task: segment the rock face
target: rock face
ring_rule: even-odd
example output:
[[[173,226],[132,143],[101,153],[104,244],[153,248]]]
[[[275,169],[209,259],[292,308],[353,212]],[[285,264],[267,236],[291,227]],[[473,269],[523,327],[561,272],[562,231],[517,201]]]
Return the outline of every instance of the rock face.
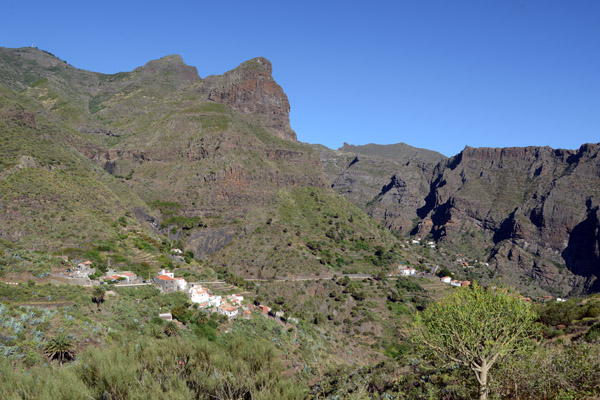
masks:
[[[291,129],[289,119],[290,105],[287,97],[283,90],[273,79],[271,63],[267,59],[260,57],[245,62],[235,69],[228,72],[221,76],[210,76],[205,79],[201,90],[208,93],[208,100],[229,105],[236,111],[247,114],[254,114],[262,120],[265,127],[279,137],[285,139],[296,140],[296,133]]]
[[[600,257],[598,235],[599,225],[598,213],[600,193],[600,144],[586,144],[577,150],[557,150],[546,147],[502,148],[466,148],[458,155],[437,166],[425,205],[417,211],[423,222],[412,232],[423,235],[430,234],[436,239],[455,244],[467,241],[473,249],[485,249],[490,262],[503,274],[515,274],[532,279],[539,284],[560,293],[600,290]]]

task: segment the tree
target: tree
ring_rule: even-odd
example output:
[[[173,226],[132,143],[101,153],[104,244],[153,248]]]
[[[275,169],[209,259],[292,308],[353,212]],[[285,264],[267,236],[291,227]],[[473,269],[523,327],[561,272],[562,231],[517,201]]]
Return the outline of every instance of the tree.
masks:
[[[450,276],[452,275],[451,271],[448,270],[448,268],[444,267],[437,271],[436,275],[441,278],[443,277]]]
[[[92,301],[97,304],[97,308],[99,312],[100,310],[100,306],[105,300],[105,288],[102,286],[95,286],[93,290]]]
[[[451,295],[427,308],[424,312],[417,314],[415,326],[415,338],[419,344],[430,350],[437,356],[449,359],[473,370],[479,384],[479,400],[487,400],[489,373],[491,368],[504,357],[526,350],[539,334],[539,325],[535,323],[537,315],[530,305],[521,299],[518,294],[502,289],[487,289],[475,284],[471,287],[458,289]]]
[[[179,329],[177,325],[174,321],[168,321],[164,328],[164,333],[169,337],[178,335],[178,331]]]
[[[75,356],[74,347],[74,343],[72,339],[63,333],[61,332],[54,338],[49,341],[44,347],[44,354],[51,360],[57,359],[61,366],[65,360],[73,360]]]

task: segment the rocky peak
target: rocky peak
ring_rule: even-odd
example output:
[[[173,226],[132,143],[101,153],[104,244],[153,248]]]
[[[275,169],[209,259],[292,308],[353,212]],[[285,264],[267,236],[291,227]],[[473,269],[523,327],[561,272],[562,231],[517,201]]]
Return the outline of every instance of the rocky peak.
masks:
[[[270,61],[263,57],[257,57],[241,64],[236,68],[225,73],[224,77],[234,80],[244,80],[253,78],[273,81],[272,74],[272,65]]]
[[[155,76],[161,75],[166,76],[172,81],[176,83],[178,87],[184,87],[192,83],[200,80],[196,67],[186,65],[180,55],[169,55],[159,59],[150,61],[142,67],[136,69],[135,71],[140,72],[146,75]]]
[[[291,129],[289,119],[290,105],[287,97],[283,90],[275,81],[272,76],[272,67],[270,61],[262,57],[258,57],[245,62],[236,68],[220,76],[211,76],[207,77],[201,90],[207,91],[209,100],[229,105],[235,110],[247,114],[254,114],[259,116],[264,127],[280,138],[296,141],[296,133]]]

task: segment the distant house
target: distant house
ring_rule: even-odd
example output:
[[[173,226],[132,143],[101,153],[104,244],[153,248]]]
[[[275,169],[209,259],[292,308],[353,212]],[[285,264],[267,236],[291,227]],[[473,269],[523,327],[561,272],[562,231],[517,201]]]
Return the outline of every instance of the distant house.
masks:
[[[461,281],[461,286],[463,287],[470,286],[471,282],[469,281]]]
[[[73,271],[70,273],[70,277],[77,278],[89,278],[89,276],[95,273],[95,269],[91,268],[93,269],[77,269]]]
[[[222,300],[221,296],[217,295],[209,295],[208,301],[210,306],[217,307],[219,307],[221,304],[221,300]]]
[[[177,287],[174,279],[172,276],[164,275],[158,275],[158,276],[154,278],[154,283],[164,292],[173,292],[177,290]]]
[[[218,313],[226,316],[230,319],[233,318],[238,315],[238,308],[234,306],[224,304],[218,308]]]
[[[250,319],[251,317],[251,311],[247,310],[245,310],[244,312],[243,310],[243,315],[242,315],[244,319]]]
[[[209,294],[207,289],[201,286],[194,286],[190,291],[190,302],[200,304],[205,302],[207,307],[208,306],[209,298]]]
[[[235,294],[234,294],[227,296],[227,300],[231,303],[235,305],[241,305],[241,304],[243,300],[243,296]]]
[[[452,279],[451,277],[447,276],[441,278],[441,282],[446,283],[451,283]]]
[[[256,306],[255,309],[259,311],[264,315],[266,315],[270,312],[271,308],[265,305],[261,305],[263,304]]]
[[[416,275],[416,269],[411,267],[399,267],[399,275],[406,276],[411,276]]]
[[[461,281],[453,280],[450,283],[450,285],[458,287],[461,287],[462,286],[462,282]]]
[[[164,275],[167,276],[171,278],[174,278],[174,273],[168,270],[162,269],[157,273],[157,277],[158,276]]]
[[[174,320],[171,313],[159,313],[159,318],[163,320],[170,321]]]
[[[116,276],[120,278],[124,278],[125,282],[130,283],[137,281],[137,275],[134,273],[126,271],[127,272],[120,272],[113,275]]]
[[[178,277],[176,278],[174,278],[176,286],[177,286],[177,290],[185,291],[185,290],[187,286],[187,282],[184,278]]]
[[[78,264],[77,263],[77,267],[81,269],[90,268],[91,264],[92,266],[92,261],[88,261],[90,260],[83,262],[82,262]]]

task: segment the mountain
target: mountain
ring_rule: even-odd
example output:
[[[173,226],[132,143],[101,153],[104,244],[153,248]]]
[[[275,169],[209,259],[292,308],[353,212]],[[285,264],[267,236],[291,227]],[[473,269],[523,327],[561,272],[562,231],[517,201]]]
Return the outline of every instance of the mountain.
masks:
[[[70,157],[76,160],[77,174],[85,175],[86,180],[75,180],[70,171],[55,171],[72,186],[50,179],[41,179],[28,186],[21,176],[11,173],[12,181],[0,206],[10,214],[16,203],[24,216],[11,218],[3,225],[4,235],[11,243],[28,247],[34,242],[38,250],[61,251],[63,247],[116,239],[122,232],[117,219],[127,216],[156,248],[162,240],[181,241],[203,262],[228,265],[229,270],[250,277],[307,272],[329,271],[329,263],[341,269],[347,261],[349,271],[374,268],[371,258],[376,245],[391,249],[398,240],[357,208],[328,188],[318,155],[309,145],[298,142],[289,122],[289,102],[283,90],[273,79],[271,63],[264,58],[254,58],[223,74],[200,78],[196,68],[186,65],[179,55],[167,56],[130,71],[109,75],[77,69],[49,53],[33,48],[12,49],[0,48],[0,84],[6,94],[8,108],[26,104],[25,111],[5,118],[12,125],[0,148],[7,156],[2,171],[24,171],[30,164],[49,169],[36,154],[47,147],[40,137],[50,140],[44,156],[61,165]],[[81,207],[68,207],[39,196],[40,192],[59,193],[81,199]],[[59,239],[67,232],[75,236],[71,241],[49,240],[49,229]],[[45,127],[27,127],[30,118],[53,127],[51,132]],[[37,218],[50,225],[48,229],[36,231]],[[19,198],[13,198],[16,186],[27,188]],[[19,233],[24,221],[32,226],[27,232]],[[57,218],[67,218],[60,226],[53,223]],[[44,209],[27,202],[45,204]],[[330,229],[314,229],[322,224]]]
[[[323,146],[314,146],[320,155],[324,170],[333,190],[349,199],[376,219],[384,222],[386,227],[408,234],[414,227],[417,219],[417,210],[425,204],[424,199],[427,195],[435,166],[447,157],[432,151],[413,147],[402,143],[391,145],[380,145],[370,144],[362,146],[345,144],[335,152]]]

